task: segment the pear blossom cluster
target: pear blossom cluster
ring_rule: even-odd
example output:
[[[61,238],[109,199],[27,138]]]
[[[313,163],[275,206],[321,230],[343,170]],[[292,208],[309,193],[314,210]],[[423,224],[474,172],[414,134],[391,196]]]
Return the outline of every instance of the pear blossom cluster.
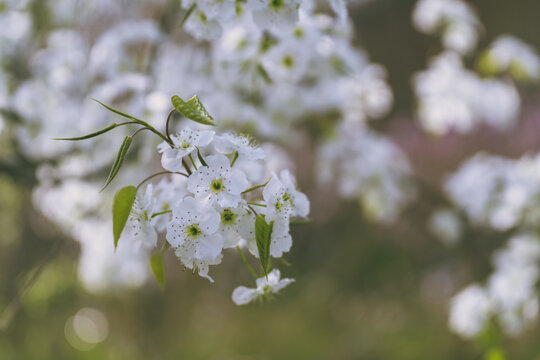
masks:
[[[471,7],[461,0],[422,0],[417,3],[413,16],[413,22],[420,31],[432,34],[437,33],[438,29],[443,29],[443,52],[430,60],[428,69],[416,73],[413,78],[414,90],[418,101],[417,116],[423,128],[432,135],[441,136],[449,132],[468,133],[474,130],[482,123],[496,129],[506,130],[514,124],[519,114],[521,101],[515,82],[535,81],[538,77],[540,59],[534,49],[514,37],[504,35],[495,40],[492,45],[478,57],[478,71],[491,77],[484,78],[472,70],[466,69],[462,56],[473,54],[479,35],[480,23]]]
[[[473,226],[488,228],[497,231],[510,231],[518,233],[509,239],[506,245],[492,256],[493,271],[483,286],[477,283],[466,287],[453,298],[450,314],[450,327],[456,332],[466,338],[474,338],[479,336],[491,326],[490,319],[494,318],[505,334],[512,336],[517,335],[536,322],[538,314],[538,293],[537,284],[540,272],[540,239],[529,229],[534,229],[540,220],[538,201],[540,193],[540,156],[527,155],[517,160],[481,153],[468,160],[446,181],[445,188],[450,200]],[[460,221],[454,221],[453,230],[457,239],[461,231]],[[447,223],[448,229],[453,226]]]
[[[319,158],[322,160],[319,165],[319,181],[327,186],[331,184],[336,187],[339,194],[344,198],[358,201],[366,218],[376,222],[389,223],[396,220],[402,209],[414,199],[415,193],[414,185],[411,180],[412,169],[404,153],[394,143],[384,136],[363,129],[356,124],[348,124],[340,128],[340,133],[333,138],[329,138],[319,149]],[[341,174],[338,179],[334,179],[335,172]]]
[[[540,194],[540,155],[526,155],[517,160],[480,153],[466,161],[446,182],[445,189],[450,199],[467,217],[473,225],[487,227],[500,231],[536,225],[540,219],[537,200]]]
[[[165,178],[156,185],[149,184],[137,194],[126,226],[127,230],[119,241],[129,242],[138,249],[154,249],[157,245],[159,232],[166,232],[166,240],[184,266],[213,282],[209,274],[210,266],[221,264],[224,249],[245,247],[258,259],[261,250],[255,224],[257,216],[263,216],[264,222],[270,225],[270,237],[268,241],[268,253],[271,258],[280,258],[291,249],[290,221],[294,219],[306,219],[309,213],[309,199],[298,190],[294,176],[287,170],[271,174],[266,182],[261,183],[267,174],[264,167],[265,152],[247,136],[230,133],[218,135],[213,131],[194,128],[185,128],[171,137],[172,142],[164,142],[158,145],[162,165],[169,176],[178,178],[174,183]],[[277,292],[293,280],[279,281],[279,271],[275,269],[264,277],[264,291]],[[240,305],[247,302],[234,300]],[[258,287],[263,280],[257,279]]]
[[[509,73],[511,77],[519,81],[537,81],[540,77],[540,59],[536,51],[530,46],[526,44],[521,40],[511,35],[502,35],[497,38],[484,53],[479,65],[479,70],[490,75],[496,75],[504,73]]]
[[[197,39],[203,39],[210,40],[215,39],[222,35],[223,31],[232,26],[241,19],[249,18],[257,27],[263,30],[281,30],[286,28],[292,29],[297,22],[299,17],[298,10],[301,4],[301,0],[282,0],[276,1],[254,0],[241,1],[235,0],[213,1],[209,1],[181,0],[182,6],[187,12],[185,22],[185,29]]]
[[[419,0],[416,5],[412,17],[414,26],[420,31],[427,34],[440,34],[444,48],[462,54],[466,54],[472,51],[476,46],[482,27],[472,7],[466,2],[459,0]]]
[[[489,277],[485,286],[477,284],[470,285],[457,294],[452,300],[449,323],[452,330],[466,338],[474,338],[479,336],[491,326],[490,319],[495,318],[505,334],[515,336],[534,324],[538,317],[539,305],[538,290],[536,285],[539,279],[540,271],[540,239],[533,233],[522,233],[511,238],[506,246],[494,254],[492,261],[495,270]]]

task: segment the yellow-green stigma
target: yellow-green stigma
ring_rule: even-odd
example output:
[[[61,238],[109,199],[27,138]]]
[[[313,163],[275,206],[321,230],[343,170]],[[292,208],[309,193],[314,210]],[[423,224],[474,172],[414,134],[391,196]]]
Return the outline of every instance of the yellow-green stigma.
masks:
[[[289,55],[287,55],[283,57],[282,62],[285,67],[290,68],[294,66],[294,58],[291,56]]]
[[[214,179],[210,185],[210,189],[216,194],[223,190],[223,188],[224,188],[222,179]]]
[[[229,224],[234,223],[237,216],[237,214],[236,214],[229,209],[224,209],[222,213],[221,214],[221,219],[224,224]]]
[[[194,237],[195,237],[201,234],[202,232],[198,224],[192,224],[192,225],[188,227],[187,232],[189,236]]]

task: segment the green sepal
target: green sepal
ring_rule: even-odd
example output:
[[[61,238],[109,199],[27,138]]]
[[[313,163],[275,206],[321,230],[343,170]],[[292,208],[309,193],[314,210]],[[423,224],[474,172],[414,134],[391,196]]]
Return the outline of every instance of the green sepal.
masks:
[[[63,140],[74,141],[83,140],[95,137],[105,133],[117,127],[119,125],[116,123],[114,123],[109,126],[93,133],[78,137],[66,138],[55,138],[52,140]]]
[[[256,218],[255,223],[255,233],[257,246],[258,250],[259,258],[264,275],[267,275],[270,269],[270,251],[271,237],[273,229],[274,222],[267,223],[264,215],[259,214]]]
[[[257,189],[265,186],[269,183],[270,179],[268,181],[263,184],[256,185],[252,187],[251,187],[246,190],[242,192],[241,193],[241,194],[245,194],[249,192],[253,191]]]
[[[204,107],[197,95],[195,95],[187,101],[183,101],[180,97],[176,96],[172,96],[171,101],[174,108],[184,116],[189,119],[202,124],[207,125],[216,126],[215,122],[213,118],[207,111]]]
[[[106,182],[100,191],[103,191],[112,181],[117,174],[122,164],[126,154],[132,142],[132,136],[126,136],[119,150],[108,177]]]
[[[163,254],[160,252],[156,252],[151,255],[149,259],[149,264],[151,271],[159,286],[163,292],[165,288],[165,271],[164,267]]]
[[[122,232],[126,224],[128,219],[134,202],[136,197],[137,189],[135,186],[128,186],[118,190],[114,197],[112,210],[113,220],[113,225],[114,247],[116,249],[119,240]]]

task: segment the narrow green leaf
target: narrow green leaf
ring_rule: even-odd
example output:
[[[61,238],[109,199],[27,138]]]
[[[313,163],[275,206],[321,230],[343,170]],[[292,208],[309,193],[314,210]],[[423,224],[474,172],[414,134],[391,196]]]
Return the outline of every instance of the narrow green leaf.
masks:
[[[119,190],[115,195],[113,202],[113,207],[112,211],[113,219],[113,227],[114,245],[116,250],[119,239],[129,217],[130,212],[136,197],[137,190],[135,186],[128,186]]]
[[[244,191],[240,194],[243,194],[253,191],[257,189],[265,186],[269,183],[270,179],[268,180],[264,184],[260,184],[247,189],[247,190]]]
[[[257,215],[255,223],[255,229],[256,241],[260,260],[263,273],[266,275],[270,269],[269,263],[271,238],[273,227],[274,222],[267,223],[264,215]]]
[[[170,140],[163,134],[158,131],[148,123],[132,116],[110,107],[99,101],[95,99],[92,98],[90,99],[98,103],[110,111],[115,113],[132,121],[147,128],[163,139],[165,141],[169,143],[170,143]]]
[[[264,80],[267,84],[272,84],[273,81],[264,67],[261,63],[257,63],[256,68],[256,69],[259,74]]]
[[[117,174],[122,164],[126,154],[130,146],[132,141],[132,137],[130,136],[126,136],[120,148],[114,163],[112,167],[106,182],[104,186],[102,187],[101,191],[103,191],[112,181]]]
[[[186,13],[178,26],[178,28],[184,27],[183,26],[192,13],[193,11],[196,7],[196,3],[193,3],[188,9]]]
[[[201,154],[199,149],[200,148],[196,147],[197,151],[197,155],[199,160],[203,166],[208,166]]]
[[[197,95],[184,102],[181,98],[175,95],[171,98],[172,104],[177,111],[187,118],[194,121],[202,124],[215,126],[215,122],[211,115],[207,111],[204,107]]]
[[[136,122],[140,122],[145,123],[145,122],[130,115],[113,108],[108,106],[100,101],[93,98],[90,99],[98,103],[110,111],[115,113],[121,116],[134,121]]]
[[[78,137],[66,138],[55,138],[52,140],[65,140],[74,141],[83,140],[95,137],[105,133],[117,127],[119,125],[115,123],[114,123],[109,126],[93,133]]]
[[[157,252],[152,254],[149,260],[150,269],[159,286],[162,291],[165,289],[165,271],[164,266],[163,255],[161,252]]]

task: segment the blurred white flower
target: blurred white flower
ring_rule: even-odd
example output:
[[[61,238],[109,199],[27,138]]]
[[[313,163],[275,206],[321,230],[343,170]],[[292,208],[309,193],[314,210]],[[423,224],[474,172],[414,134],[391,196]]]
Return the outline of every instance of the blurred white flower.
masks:
[[[282,289],[294,281],[294,279],[285,278],[280,280],[280,270],[274,269],[267,276],[256,279],[256,283],[257,287],[253,289],[242,286],[236,288],[233,292],[232,296],[233,302],[237,305],[244,305],[254,300],[263,296],[269,296],[277,293]]]
[[[485,328],[492,310],[491,302],[485,290],[477,285],[470,285],[453,298],[450,314],[449,324],[452,330],[466,338],[472,338],[478,336]]]

